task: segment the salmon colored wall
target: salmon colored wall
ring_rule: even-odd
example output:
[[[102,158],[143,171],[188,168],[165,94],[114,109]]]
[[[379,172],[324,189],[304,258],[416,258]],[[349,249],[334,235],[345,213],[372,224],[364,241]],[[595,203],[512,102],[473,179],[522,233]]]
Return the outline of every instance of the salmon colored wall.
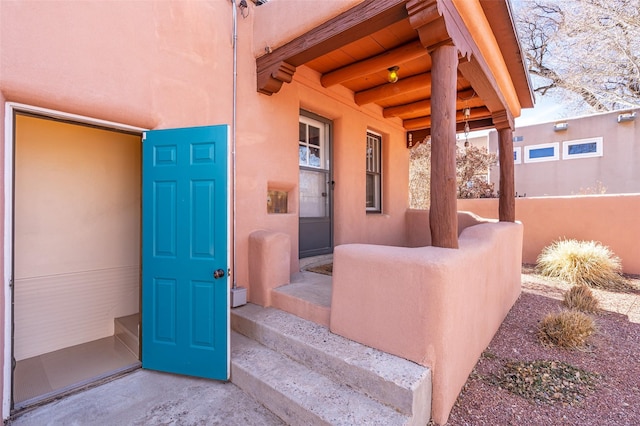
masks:
[[[340,0],[304,2],[297,0],[279,0],[268,2],[256,8],[254,13],[255,17],[254,26],[254,53],[256,57],[263,55],[267,46],[274,49],[301,35],[309,29],[338,15],[362,2],[364,0]]]
[[[361,243],[395,245],[404,245],[404,215],[408,205],[408,171],[409,151],[406,147],[404,130],[399,121],[383,119],[381,110],[376,107],[358,107],[353,101],[353,93],[341,87],[324,90],[320,84],[320,75],[305,67],[300,67],[293,78],[297,84],[301,108],[322,116],[333,121],[334,151],[333,157],[335,186],[334,193],[334,240],[336,246],[345,243]],[[366,214],[366,165],[365,158],[367,129],[382,134],[383,162],[382,214]]]
[[[464,229],[459,238],[459,250],[430,247],[409,248],[355,244],[348,244],[336,248],[334,255],[332,306],[330,324],[331,331],[364,344],[431,367],[433,380],[432,401],[432,419],[438,424],[445,424],[450,411],[463,385],[483,351],[487,346],[520,293],[522,224],[501,223],[484,223]],[[500,262],[488,262],[487,259],[500,259]]]
[[[640,194],[627,194],[623,195],[602,195],[562,197],[516,198],[516,219],[524,224],[523,262],[534,263],[543,248],[558,239],[563,238],[598,241],[607,246],[621,259],[624,272],[640,275],[640,256],[638,256],[638,236],[640,236],[640,222],[637,218],[640,211]],[[482,216],[492,218],[498,218],[498,199],[477,199],[475,200],[458,200],[458,209],[470,211]]]
[[[0,93],[6,100],[150,129],[231,123],[233,86],[232,3],[219,0],[211,2],[0,2]],[[256,93],[255,51],[260,53],[270,34],[280,33],[282,44],[322,20],[358,3],[354,1],[324,2],[314,7],[313,22],[294,19],[301,13],[300,2],[280,1],[257,7],[250,1],[247,18],[238,15],[237,181],[236,252],[235,281],[242,286],[249,286],[249,234],[261,229],[288,234],[291,239],[291,272],[298,270],[298,155],[297,142],[299,109],[303,108],[332,120],[334,125],[336,188],[335,204],[335,243],[356,242],[401,245],[404,238],[403,218],[408,204],[408,154],[399,120],[383,120],[380,108],[356,106],[351,93],[342,88],[323,89],[319,84],[319,75],[299,66],[293,83],[284,85],[279,93],[269,96]],[[383,134],[384,160],[384,214],[365,215],[364,135],[368,128]],[[289,214],[267,214],[266,195],[269,188],[289,191]],[[263,35],[256,30],[267,27]]]

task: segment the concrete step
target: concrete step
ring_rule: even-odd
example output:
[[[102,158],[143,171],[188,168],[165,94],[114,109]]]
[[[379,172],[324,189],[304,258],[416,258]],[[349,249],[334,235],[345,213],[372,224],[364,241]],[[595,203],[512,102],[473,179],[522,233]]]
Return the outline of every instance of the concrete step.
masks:
[[[140,319],[140,314],[132,314],[132,315],[116,318],[114,320],[114,336],[118,339],[139,359],[139,341]]]
[[[331,303],[332,281],[331,276],[304,271],[292,275],[290,284],[273,289],[271,294],[273,307],[325,326],[329,328],[329,324],[331,309]]]
[[[253,340],[232,331],[231,341],[232,379],[233,383],[255,398],[267,408],[287,423],[293,425],[401,425],[407,423],[407,417],[389,407],[385,406],[342,384],[337,383],[291,359],[264,346]]]
[[[273,308],[264,308],[251,304],[231,310],[231,326],[233,330],[244,335],[306,367],[338,384],[346,386],[406,416],[406,424],[427,424],[430,417],[431,391],[431,373],[430,369],[398,357],[365,346],[331,333],[326,327]]]

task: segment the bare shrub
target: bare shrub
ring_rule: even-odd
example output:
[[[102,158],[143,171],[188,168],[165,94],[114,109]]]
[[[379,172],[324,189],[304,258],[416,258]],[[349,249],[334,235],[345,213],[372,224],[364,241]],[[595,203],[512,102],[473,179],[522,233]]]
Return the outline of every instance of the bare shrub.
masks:
[[[538,336],[541,342],[545,344],[549,344],[570,349],[579,348],[585,345],[588,337],[596,331],[595,324],[592,318],[585,314],[578,311],[560,311],[562,312],[548,314],[540,323],[538,332]]]

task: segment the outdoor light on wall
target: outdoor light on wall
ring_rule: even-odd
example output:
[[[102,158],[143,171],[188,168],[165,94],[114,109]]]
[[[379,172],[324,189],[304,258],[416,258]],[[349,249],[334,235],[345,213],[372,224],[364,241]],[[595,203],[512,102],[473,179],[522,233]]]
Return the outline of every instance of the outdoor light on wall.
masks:
[[[554,131],[558,132],[559,131],[564,131],[568,129],[568,123],[566,122],[562,122],[558,123],[555,123],[554,126]]]
[[[388,81],[391,83],[395,83],[398,81],[399,77],[398,70],[399,72],[399,68],[398,66],[394,66],[389,68],[388,69]]]
[[[624,122],[631,121],[635,120],[636,116],[636,111],[632,111],[634,112],[630,112],[619,114],[617,118],[617,122],[619,123]]]

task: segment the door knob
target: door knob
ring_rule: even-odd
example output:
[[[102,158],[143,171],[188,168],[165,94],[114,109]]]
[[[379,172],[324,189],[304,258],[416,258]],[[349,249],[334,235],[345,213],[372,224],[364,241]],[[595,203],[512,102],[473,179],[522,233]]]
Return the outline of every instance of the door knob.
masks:
[[[222,269],[217,269],[213,274],[214,279],[216,279],[221,278],[225,276],[225,271]]]

